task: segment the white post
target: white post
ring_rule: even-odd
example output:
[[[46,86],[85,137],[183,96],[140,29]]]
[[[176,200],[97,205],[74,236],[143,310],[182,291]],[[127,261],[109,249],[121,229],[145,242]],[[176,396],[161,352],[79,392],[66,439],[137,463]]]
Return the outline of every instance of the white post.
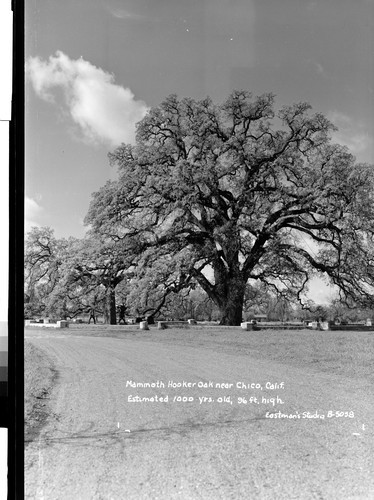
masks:
[[[254,324],[250,322],[242,322],[241,324],[241,328],[247,331],[250,331],[254,329]]]

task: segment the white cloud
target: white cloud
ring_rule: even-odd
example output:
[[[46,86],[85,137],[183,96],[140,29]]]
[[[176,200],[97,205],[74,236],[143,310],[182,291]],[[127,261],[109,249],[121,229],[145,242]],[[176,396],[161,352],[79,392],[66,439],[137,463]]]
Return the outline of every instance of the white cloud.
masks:
[[[331,121],[337,126],[339,127],[343,126],[344,127],[351,126],[353,122],[351,118],[347,115],[338,111],[331,111],[328,116]]]
[[[325,73],[325,71],[323,67],[320,63],[316,62],[315,61],[315,66],[317,71],[319,74],[324,75]]]
[[[35,227],[40,227],[40,223],[37,222],[38,217],[42,214],[43,208],[33,199],[27,196],[25,198],[25,225],[24,229],[25,233],[28,233],[32,227],[37,226]]]
[[[312,71],[317,73],[322,76],[326,77],[328,76],[324,66],[319,62],[311,58],[306,59],[306,61],[308,68]]]
[[[130,89],[114,83],[114,76],[99,68],[82,58],[75,60],[71,59],[59,50],[55,56],[51,56],[45,61],[38,57],[30,57],[27,64],[27,73],[38,96],[51,103],[56,103],[57,93],[59,89],[63,91],[63,109],[67,111],[74,123],[78,125],[83,137],[92,142],[105,143],[111,146],[117,146],[121,143],[134,142],[135,134],[135,124],[143,118],[147,110],[146,104],[140,100],[136,100],[134,95]]]
[[[127,11],[123,9],[109,9],[111,14],[115,17],[119,19],[138,20],[144,19],[144,16]]]
[[[328,117],[332,123],[338,127],[338,131],[334,132],[332,135],[333,140],[338,143],[347,146],[352,154],[356,156],[359,161],[365,161],[370,162],[374,161],[373,152],[373,137],[369,134],[365,125],[340,112],[334,111],[328,114]]]

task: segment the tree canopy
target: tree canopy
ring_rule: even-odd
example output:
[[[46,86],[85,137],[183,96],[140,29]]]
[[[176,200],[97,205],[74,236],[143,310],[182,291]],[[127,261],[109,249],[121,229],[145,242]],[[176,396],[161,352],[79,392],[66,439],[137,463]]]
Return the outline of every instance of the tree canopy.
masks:
[[[152,109],[138,125],[135,145],[123,144],[109,155],[111,164],[118,167],[118,180],[109,182],[94,195],[86,219],[94,232],[116,241],[126,241],[126,251],[138,255],[152,255],[152,263],[165,261],[165,256],[178,263],[177,274],[189,285],[194,279],[221,310],[221,324],[240,324],[247,282],[260,282],[276,291],[285,298],[294,297],[302,301],[312,276],[319,272],[340,288],[342,298],[369,305],[373,300],[374,268],[373,222],[374,218],[373,187],[373,166],[357,163],[346,147],[332,143],[331,136],[336,127],[320,113],[312,113],[309,103],[300,103],[275,110],[273,94],[265,94],[255,98],[247,91],[235,91],[220,105],[214,104],[209,97],[200,101],[171,95],[159,106]]]
[[[346,298],[371,301],[374,272],[372,253],[373,223],[373,169],[367,165],[355,163],[355,159],[345,147],[332,143],[330,137],[335,128],[321,113],[311,114],[311,106],[303,102],[274,111],[274,96],[267,94],[254,98],[246,91],[232,93],[222,105],[215,105],[209,98],[199,101],[170,96],[159,106],[152,109],[137,127],[136,145],[122,145],[109,155],[111,163],[119,168],[119,180],[107,183],[94,197],[86,220],[97,230],[116,238],[132,240],[139,250],[166,254],[185,261],[184,272],[195,279],[221,309],[223,324],[239,324],[241,317],[245,287],[248,280],[258,280],[286,295],[296,295],[300,300],[310,278],[315,272],[325,273]]]
[[[28,234],[25,243],[25,257],[24,261],[25,273],[25,286],[24,290],[25,298],[25,314],[28,316],[40,315],[48,312],[49,303],[53,294],[60,282],[62,268],[69,252],[68,249],[72,240],[61,239],[59,240],[55,238],[53,229],[47,227],[33,227]]]
[[[114,242],[96,235],[87,234],[85,238],[77,240],[64,264],[64,271],[59,290],[61,294],[69,292],[69,296],[77,303],[86,304],[86,310],[102,312],[107,323],[116,324],[116,287],[128,278],[131,261],[124,248],[125,242]]]
[[[103,314],[107,323],[116,324],[116,290],[118,286],[128,279],[132,263],[129,259],[129,253],[125,251],[123,242],[117,242],[88,234],[82,239],[73,238],[65,239],[57,239],[52,229],[47,227],[39,228],[34,227],[30,232],[26,241],[25,264],[25,312],[28,316],[41,315],[50,315],[65,318],[73,318],[83,313]]]

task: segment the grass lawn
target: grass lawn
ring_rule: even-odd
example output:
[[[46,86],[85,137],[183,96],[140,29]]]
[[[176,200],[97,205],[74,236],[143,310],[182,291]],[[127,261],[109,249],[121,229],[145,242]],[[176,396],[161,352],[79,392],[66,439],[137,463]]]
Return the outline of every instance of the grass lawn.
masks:
[[[247,355],[260,359],[270,359],[294,366],[308,366],[319,371],[332,373],[354,378],[364,378],[374,383],[374,332],[368,331],[343,331],[277,330],[245,331],[237,327],[210,327],[196,326],[189,328],[173,328],[162,330],[152,327],[147,331],[140,331],[138,326],[83,325],[71,325],[68,329],[55,330],[56,335],[73,336],[88,336],[113,337],[171,344],[186,345],[228,353]]]

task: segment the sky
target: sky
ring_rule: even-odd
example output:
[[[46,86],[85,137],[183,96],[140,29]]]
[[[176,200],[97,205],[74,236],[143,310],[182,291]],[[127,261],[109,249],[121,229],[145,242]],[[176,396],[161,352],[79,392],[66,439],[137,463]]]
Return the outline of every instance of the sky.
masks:
[[[26,121],[26,230],[35,225],[52,227],[57,237],[83,236],[86,229],[83,224],[92,194],[108,180],[116,178],[116,171],[109,165],[107,154],[122,142],[133,143],[136,124],[150,107],[158,105],[170,94],[198,99],[208,96],[221,103],[233,89],[247,89],[257,96],[268,91],[276,94],[276,107],[307,100],[315,111],[322,112],[340,128],[333,139],[350,148],[359,161],[374,163],[374,0],[209,0],[27,0],[25,9],[26,97],[25,117]]]

